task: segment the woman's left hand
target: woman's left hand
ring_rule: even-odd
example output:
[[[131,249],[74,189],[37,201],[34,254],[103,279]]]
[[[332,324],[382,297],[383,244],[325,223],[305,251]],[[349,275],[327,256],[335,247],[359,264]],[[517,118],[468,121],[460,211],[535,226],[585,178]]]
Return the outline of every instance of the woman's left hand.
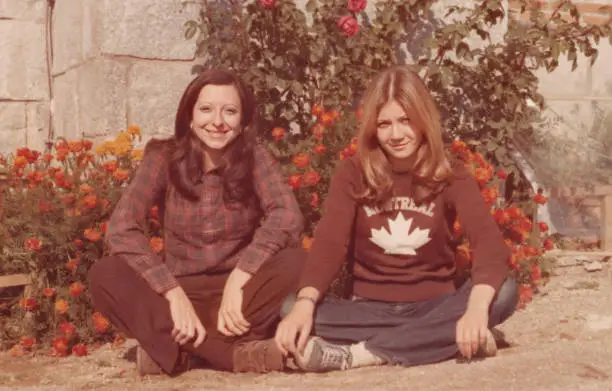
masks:
[[[486,342],[488,334],[488,310],[485,308],[471,308],[469,307],[457,323],[456,330],[456,340],[459,350],[463,356],[469,359],[478,351],[479,346],[484,346]]]
[[[239,269],[234,269],[230,274],[225,284],[224,290],[218,315],[217,328],[220,333],[227,336],[239,336],[248,332],[250,328],[250,323],[245,319],[242,311],[243,297],[243,286],[250,280],[251,275]]]

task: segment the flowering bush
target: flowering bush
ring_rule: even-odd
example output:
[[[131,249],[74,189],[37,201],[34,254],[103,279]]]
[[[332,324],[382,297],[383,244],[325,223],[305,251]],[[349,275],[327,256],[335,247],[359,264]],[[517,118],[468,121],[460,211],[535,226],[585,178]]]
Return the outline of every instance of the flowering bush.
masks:
[[[76,355],[86,355],[85,343],[112,338],[113,334],[107,319],[92,310],[87,290],[86,276],[90,266],[104,254],[103,237],[108,219],[112,210],[142,157],[142,150],[133,149],[134,140],[140,136],[140,128],[133,126],[118,135],[114,141],[101,144],[94,152],[92,142],[58,140],[50,153],[44,154],[22,147],[11,158],[0,158],[6,177],[0,196],[1,201],[0,214],[2,221],[0,228],[0,275],[22,273],[31,276],[32,285],[27,291],[29,295],[18,300],[7,299],[0,302],[0,344],[20,340],[13,350],[16,355],[21,355],[38,343],[51,344],[51,355],[63,356],[71,352]],[[150,222],[151,246],[161,252],[158,220],[153,213]],[[15,289],[3,289],[9,293]]]

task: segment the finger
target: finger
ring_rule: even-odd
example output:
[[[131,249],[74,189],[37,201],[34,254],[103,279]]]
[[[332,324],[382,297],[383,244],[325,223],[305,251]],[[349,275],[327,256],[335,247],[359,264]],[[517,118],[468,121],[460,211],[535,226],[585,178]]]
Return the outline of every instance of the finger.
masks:
[[[474,328],[471,333],[471,341],[470,346],[471,352],[473,355],[477,353],[480,343],[480,332],[479,328]]]
[[[279,327],[275,335],[275,341],[277,348],[282,352],[283,356],[287,356],[289,352],[287,350],[284,345],[283,340],[284,328],[280,326]]]
[[[238,310],[235,315],[236,315],[236,320],[239,327],[240,327],[246,332],[250,329],[251,325],[246,319],[243,314],[242,311]]]
[[[298,335],[297,348],[300,353],[304,353],[303,352],[306,346],[306,344],[310,335],[311,329],[311,325],[307,324],[302,327],[299,331]]]
[[[221,312],[219,314],[217,325],[217,330],[222,334],[226,336],[231,336],[230,332],[228,331],[226,327],[225,320]]]
[[[198,348],[197,347],[202,344],[205,339],[206,335],[206,331],[204,327],[201,322],[198,322],[196,326],[197,337],[194,343],[194,347]]]
[[[460,322],[457,324],[456,331],[456,343],[460,353],[462,356],[466,357],[466,351],[464,350],[463,335],[463,328],[461,323]]]
[[[243,317],[241,312],[233,310],[228,310],[227,315],[231,321],[226,323],[231,327],[229,328],[237,334],[235,335],[242,335],[248,331],[248,326],[244,325],[246,322]]]
[[[237,326],[236,322],[232,316],[234,315],[230,312],[224,314],[225,318],[225,325],[228,330],[233,334],[231,335],[242,335],[243,331]]]

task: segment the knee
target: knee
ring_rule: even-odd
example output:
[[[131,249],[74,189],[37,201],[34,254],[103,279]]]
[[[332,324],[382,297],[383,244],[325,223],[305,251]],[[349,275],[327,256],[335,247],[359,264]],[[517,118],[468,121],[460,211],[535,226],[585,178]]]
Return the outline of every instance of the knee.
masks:
[[[290,293],[284,300],[281,306],[280,313],[281,318],[284,318],[290,312],[294,305],[296,300],[296,294],[294,293]]]
[[[117,280],[121,276],[126,274],[124,268],[128,265],[121,258],[114,256],[107,256],[109,257],[104,257],[95,262],[88,272],[88,283],[90,292],[93,297],[97,297],[99,292],[102,290],[109,289],[112,282]]]
[[[514,313],[518,303],[518,286],[516,280],[508,276],[498,291],[498,292],[494,301],[493,311],[497,317],[496,323],[501,323]]]

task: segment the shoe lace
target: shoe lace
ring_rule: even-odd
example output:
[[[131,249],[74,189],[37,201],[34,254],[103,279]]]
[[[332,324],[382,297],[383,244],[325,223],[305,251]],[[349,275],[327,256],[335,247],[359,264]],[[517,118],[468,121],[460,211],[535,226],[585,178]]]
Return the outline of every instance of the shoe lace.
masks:
[[[322,352],[321,365],[324,369],[340,369],[342,370],[350,368],[350,352],[344,347],[338,346],[331,344],[326,344],[321,347]]]

